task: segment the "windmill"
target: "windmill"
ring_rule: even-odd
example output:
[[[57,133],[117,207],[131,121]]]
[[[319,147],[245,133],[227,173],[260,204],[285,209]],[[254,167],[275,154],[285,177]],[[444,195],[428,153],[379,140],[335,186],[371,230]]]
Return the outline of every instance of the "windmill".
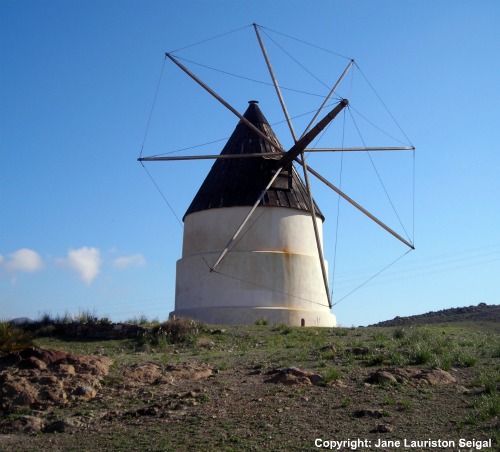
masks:
[[[313,199],[309,175],[313,175],[353,206],[411,249],[413,245],[357,203],[307,164],[305,153],[368,150],[405,150],[413,147],[370,148],[333,148],[313,149],[307,148],[313,141],[349,104],[348,99],[341,99],[326,115],[327,104],[354,62],[350,62],[302,134],[297,136],[258,27],[253,25],[259,44],[294,143],[289,149],[285,149],[280,143],[256,101],[250,101],[247,110],[241,114],[171,54],[164,55],[239,119],[237,126],[219,155],[172,157],[140,157],[139,162],[205,159],[215,159],[214,164],[183,217],[184,231],[182,257],[177,261],[175,310],[169,316],[186,317],[216,324],[252,324],[259,319],[290,325],[331,327],[336,325],[336,317],[331,313],[332,303],[329,287],[327,264],[323,252],[322,223],[325,217]],[[302,169],[302,180],[295,165]]]

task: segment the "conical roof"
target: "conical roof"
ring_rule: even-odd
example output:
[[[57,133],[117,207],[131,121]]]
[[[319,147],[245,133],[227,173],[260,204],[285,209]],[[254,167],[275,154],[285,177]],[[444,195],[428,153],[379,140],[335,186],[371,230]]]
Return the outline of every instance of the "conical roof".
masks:
[[[239,206],[253,206],[266,186],[272,178],[278,166],[278,159],[265,158],[243,158],[217,159],[211,169],[186,212],[184,217],[190,214],[208,209]],[[292,208],[309,212],[306,187],[294,167],[291,165],[283,170],[261,201],[259,205],[267,206]],[[276,149],[264,140],[240,120],[222,151],[220,155],[231,154],[277,153]],[[243,116],[281,148],[282,147],[260,109],[257,101],[250,101],[249,106]],[[324,221],[324,216],[314,202],[316,214]]]

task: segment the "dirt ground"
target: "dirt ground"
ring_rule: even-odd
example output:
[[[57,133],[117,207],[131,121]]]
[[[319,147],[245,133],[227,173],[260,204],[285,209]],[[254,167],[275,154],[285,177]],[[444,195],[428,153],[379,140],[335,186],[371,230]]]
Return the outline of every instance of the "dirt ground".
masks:
[[[214,450],[315,450],[325,448],[337,450],[405,450],[401,444],[415,442],[412,450],[460,450],[461,441],[471,441],[464,450],[498,450],[499,417],[495,407],[486,417],[479,407],[492,381],[496,388],[500,359],[497,353],[478,351],[478,360],[471,366],[451,366],[446,372],[430,364],[394,366],[390,361],[374,360],[382,349],[391,350],[392,345],[381,347],[382,336],[393,341],[394,329],[356,328],[333,332],[263,326],[211,331],[191,344],[170,346],[158,351],[132,341],[66,342],[55,339],[41,339],[39,346],[72,352],[66,363],[56,362],[48,365],[7,361],[0,367],[3,377],[3,410],[0,419],[0,450],[10,451],[127,450]],[[32,383],[32,398],[14,407],[12,393],[6,396],[7,380],[11,386],[14,377]],[[109,366],[89,373],[94,379],[82,377],[85,369],[74,372],[66,366],[76,356],[94,357]],[[432,334],[475,338],[481,333],[474,329],[441,329]],[[43,381],[55,381],[66,395],[57,400],[43,389]],[[488,335],[488,346],[498,347],[498,335]]]

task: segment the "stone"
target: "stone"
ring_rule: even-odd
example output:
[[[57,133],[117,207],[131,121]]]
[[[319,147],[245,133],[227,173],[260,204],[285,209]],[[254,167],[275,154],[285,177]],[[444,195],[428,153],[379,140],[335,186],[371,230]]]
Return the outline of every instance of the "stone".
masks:
[[[170,377],[174,379],[197,380],[203,379],[211,376],[215,373],[213,370],[202,364],[177,363],[179,364],[172,364],[167,366],[167,371]]]
[[[270,378],[264,381],[267,383],[279,383],[289,385],[320,385],[324,383],[324,378],[318,374],[310,373],[312,372],[303,371],[299,369],[294,367],[289,367],[291,368],[286,368],[276,371],[274,375]]]
[[[5,434],[8,433],[26,433],[30,434],[35,433],[42,431],[44,424],[43,419],[35,416],[27,416],[21,416],[11,420],[7,420],[4,422],[0,423],[0,432]]]
[[[373,431],[373,432],[378,433],[388,433],[393,431],[394,430],[394,426],[390,424],[378,424],[374,430]]]
[[[52,385],[42,386],[40,389],[39,395],[40,399],[44,405],[63,405],[67,403],[67,395],[62,385],[58,380],[57,384]]]
[[[97,393],[96,389],[90,386],[84,385],[86,386],[80,386],[75,389],[73,393],[74,396],[85,399],[91,399],[95,397]]]
[[[102,356],[79,355],[81,356],[71,356],[67,361],[67,363],[73,365],[77,373],[89,373],[93,375],[105,375],[109,372],[109,368],[112,363],[112,359]]]
[[[43,430],[43,432],[48,433],[60,433],[73,431],[79,428],[88,426],[89,419],[87,418],[85,419],[81,417],[69,417],[67,418],[54,421],[49,424],[47,424]]]
[[[376,384],[405,382],[415,385],[423,384],[434,385],[444,385],[457,383],[457,379],[448,372],[438,368],[420,369],[409,369],[396,368],[392,369],[380,369],[370,374],[365,381],[369,383],[378,383]]]
[[[26,368],[33,369],[44,370],[47,368],[47,364],[43,361],[33,356],[31,356],[26,359],[22,360],[19,364],[20,369],[21,368]]]
[[[375,384],[397,384],[397,380],[392,373],[382,370],[377,370],[377,371],[370,373],[366,379],[364,380],[368,383]]]
[[[69,426],[64,420],[58,420],[53,422],[52,422],[45,427],[44,432],[47,433],[61,433],[67,431]]]
[[[18,353],[20,360],[26,360],[32,357],[36,358],[44,363],[48,366],[59,361],[66,359],[71,355],[67,352],[56,350],[52,350],[36,347],[29,347]]]
[[[0,408],[7,410],[12,410],[16,407],[32,407],[40,405],[39,395],[39,391],[29,382],[24,377],[13,381],[6,382],[1,386],[0,393]]]
[[[361,356],[366,355],[370,353],[370,349],[367,347],[356,347],[352,349],[351,352],[355,355]]]
[[[354,416],[357,417],[364,417],[381,418],[383,415],[383,411],[380,409],[360,409],[362,410],[357,410],[354,412]]]
[[[421,379],[431,385],[442,385],[453,384],[457,383],[457,379],[448,372],[441,369],[435,368],[437,369],[432,369],[422,370],[420,375],[415,377]]]
[[[69,377],[67,376],[72,376],[76,374],[76,371],[73,365],[69,364],[59,364],[57,368],[58,372],[64,376]]]
[[[141,408],[135,411],[136,416],[155,416],[159,414],[160,410],[158,406],[153,405],[145,408]]]
[[[151,384],[161,379],[163,375],[160,371],[160,365],[153,363],[146,363],[144,364],[135,364],[128,368],[124,372],[124,376],[135,381],[140,382]]]
[[[337,351],[335,347],[331,344],[330,343],[326,345],[325,346],[320,348],[320,351],[323,352],[329,352],[336,353]]]

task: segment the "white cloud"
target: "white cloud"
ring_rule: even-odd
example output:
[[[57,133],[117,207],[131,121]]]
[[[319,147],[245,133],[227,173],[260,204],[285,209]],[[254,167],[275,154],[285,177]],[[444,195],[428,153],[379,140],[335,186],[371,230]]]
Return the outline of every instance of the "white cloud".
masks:
[[[118,268],[125,268],[134,266],[139,267],[145,266],[146,260],[142,254],[134,254],[134,255],[118,257],[113,260],[113,265]]]
[[[18,271],[27,272],[34,272],[43,268],[43,263],[41,258],[38,253],[34,251],[29,249],[24,248],[14,252],[9,255],[7,259],[0,255],[0,264],[2,264],[9,270],[14,272]]]
[[[83,281],[89,284],[92,282],[99,273],[101,262],[100,249],[87,247],[83,247],[78,249],[69,251],[66,259],[59,260],[65,265],[76,271]]]

